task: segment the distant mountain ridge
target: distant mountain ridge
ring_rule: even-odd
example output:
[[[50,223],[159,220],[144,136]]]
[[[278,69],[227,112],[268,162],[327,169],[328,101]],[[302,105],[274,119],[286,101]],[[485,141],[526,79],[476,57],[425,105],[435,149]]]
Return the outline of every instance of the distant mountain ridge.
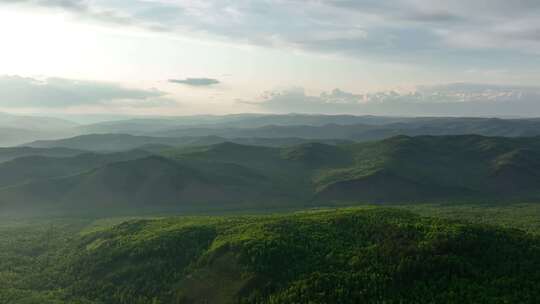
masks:
[[[154,117],[129,119],[81,125],[62,120],[39,117],[20,117],[19,123],[13,125],[11,116],[3,121],[0,114],[0,145],[6,146],[19,145],[40,140],[52,140],[83,135],[102,134],[122,134],[136,136],[181,138],[190,137],[219,137],[237,141],[241,138],[281,138],[299,138],[305,140],[347,140],[360,141],[377,140],[399,135],[417,136],[422,135],[459,135],[474,134],[488,136],[527,137],[540,135],[540,119],[531,118],[525,119],[511,119],[468,117],[394,117],[376,116],[288,114],[284,115],[266,114],[238,114],[234,115],[213,116],[208,115],[177,117]],[[202,141],[202,144],[210,144],[219,142]]]
[[[175,137],[138,136],[127,134],[116,134],[94,134],[84,135],[57,140],[42,140],[23,144],[22,147],[43,148],[54,148],[77,149],[89,151],[123,151],[133,149],[148,149],[154,151],[161,149],[192,146],[203,146],[228,142],[233,142],[241,144],[245,144],[265,146],[288,146],[295,145],[312,141],[313,140],[293,137],[271,138],[257,137],[227,138],[216,136],[203,136],[199,137],[195,136]],[[316,141],[332,144],[343,144],[351,141],[339,139],[322,139]]]
[[[151,135],[158,136],[184,136],[188,134],[199,136],[213,135],[225,137],[296,137],[314,139],[330,139],[328,138],[362,141],[383,139],[398,135],[416,136],[421,135],[464,135],[473,134],[487,136],[528,137],[540,135],[540,119],[508,119],[486,118],[416,118],[406,120],[402,122],[395,122],[384,124],[338,124],[334,123],[321,125],[269,125],[253,128],[225,128],[221,129],[201,128],[185,128],[156,132]]]
[[[3,162],[26,156],[40,156],[61,157],[65,157],[74,156],[86,152],[86,151],[81,150],[57,147],[47,148],[38,148],[22,146],[23,147],[16,147],[0,148],[0,162]]]
[[[294,125],[315,126],[321,126],[329,124],[337,124],[344,125],[361,124],[380,125],[390,123],[402,122],[410,120],[410,118],[398,117],[340,115],[318,115],[296,114],[240,114],[236,115],[210,116],[195,116],[160,118],[143,118],[104,122],[81,126],[78,129],[83,133],[127,133],[137,135],[165,134],[171,130],[180,129],[191,129],[195,128],[204,129],[252,128],[256,128],[274,125],[277,126],[290,126]]]
[[[53,138],[60,138],[76,134],[75,129],[79,126],[76,123],[61,119],[49,117],[15,115],[4,113],[0,113],[0,146],[11,146],[20,144],[31,140]]]

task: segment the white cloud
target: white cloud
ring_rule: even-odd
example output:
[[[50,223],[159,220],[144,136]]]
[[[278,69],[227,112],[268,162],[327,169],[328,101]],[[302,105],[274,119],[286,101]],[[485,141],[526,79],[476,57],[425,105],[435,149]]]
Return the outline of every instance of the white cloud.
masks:
[[[302,88],[296,88],[280,91],[264,92],[259,101],[248,103],[262,109],[282,113],[296,112],[301,113],[344,113],[386,115],[454,115],[465,116],[484,115],[505,116],[509,115],[530,116],[540,116],[540,87],[511,86],[463,83],[443,84],[445,85],[419,86],[415,90],[406,92],[388,91],[383,91],[365,94],[355,94],[336,89],[331,92],[324,92],[317,96],[307,95]]]
[[[416,8],[404,0],[387,1],[383,4],[373,0],[355,1],[323,1],[271,0],[223,1],[219,0],[201,1],[185,1],[181,0],[161,1],[115,1],[111,3],[104,1],[90,2],[79,0],[0,0],[0,3],[19,3],[54,9],[61,9],[95,21],[127,26],[138,25],[144,28],[159,31],[191,31],[199,34],[204,33],[251,44],[272,45],[274,40],[280,40],[300,48],[317,50],[318,43],[323,51],[339,51],[341,45],[349,50],[360,50],[373,44],[378,45],[377,40],[365,41],[371,30],[387,27],[405,22],[422,23],[446,23],[458,17],[450,12],[431,9],[420,5]]]
[[[350,55],[361,53],[411,52],[433,48],[453,47],[458,48],[509,48],[524,51],[540,51],[540,2],[536,0],[509,1],[505,0],[388,0],[384,1],[368,0],[217,0],[120,0],[114,1],[96,0],[92,1],[74,0],[0,0],[0,3],[33,5],[44,8],[61,9],[93,21],[126,26],[138,26],[148,30],[185,34],[189,33],[198,37],[205,35],[237,42],[268,46],[291,46],[311,51],[344,53]]]
[[[34,108],[57,108],[96,105],[106,105],[120,102],[140,106],[156,105],[171,102],[163,97],[167,94],[153,88],[148,90],[128,88],[112,83],[55,78],[36,79],[17,76],[0,76],[0,107],[23,108],[33,107]]]

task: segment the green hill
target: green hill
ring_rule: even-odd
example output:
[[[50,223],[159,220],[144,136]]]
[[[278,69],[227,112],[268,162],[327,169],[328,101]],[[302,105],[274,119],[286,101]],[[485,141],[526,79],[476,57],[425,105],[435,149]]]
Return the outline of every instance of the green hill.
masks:
[[[229,143],[215,146],[181,150],[175,155],[170,151],[168,156],[191,160],[195,159],[208,161],[229,162],[256,170],[271,179],[277,184],[284,180],[291,192],[305,193],[302,198],[316,204],[332,202],[348,203],[365,202],[398,202],[463,201],[467,200],[488,201],[538,200],[540,196],[540,178],[536,172],[540,172],[540,138],[505,138],[462,135],[458,136],[421,136],[415,137],[399,136],[380,141],[336,146],[314,143],[282,148],[249,147]]]
[[[56,140],[42,140],[24,144],[24,146],[39,148],[61,147],[64,148],[78,149],[90,151],[117,151],[135,149],[147,145],[170,145],[174,146],[182,143],[181,139],[160,137],[140,136],[135,136],[127,134],[91,134]]]
[[[287,146],[291,146],[311,142],[312,140],[289,136],[276,138],[254,137],[226,138],[212,135],[198,136],[187,135],[182,137],[164,137],[142,136],[136,136],[128,134],[90,134],[55,140],[42,140],[23,144],[27,147],[38,148],[53,148],[76,149],[88,151],[106,152],[117,151],[123,151],[135,149],[145,149],[151,151],[156,151],[168,149],[175,147],[187,147],[211,145],[227,142],[232,142],[240,144],[276,147]],[[330,144],[342,144],[351,143],[351,141],[340,139],[319,139],[318,142]]]
[[[83,234],[71,242],[54,261],[56,266],[47,269],[49,285],[55,288],[59,301],[112,304],[165,303],[535,303],[540,295],[540,240],[521,231],[418,216],[405,211],[380,209],[308,212],[285,215],[230,217],[189,217],[130,221],[114,227]]]
[[[277,124],[269,123],[262,125],[249,127],[225,126],[195,126],[155,131],[149,135],[174,137],[191,136],[207,136],[212,135],[228,138],[251,137],[265,137],[269,138],[292,137],[315,139],[326,139],[330,138],[360,141],[378,140],[400,135],[414,136],[425,135],[459,135],[476,134],[484,136],[505,136],[509,137],[540,136],[540,119],[514,119],[480,118],[430,117],[406,118],[396,118],[372,117],[372,119],[358,117],[357,121],[351,120],[338,120],[317,124],[304,123],[300,120],[294,124]]]
[[[169,132],[172,130],[186,128],[207,128],[217,130],[227,128],[254,128],[272,125],[284,126],[293,125],[321,126],[328,124],[341,124],[345,125],[362,123],[375,125],[400,122],[411,120],[410,118],[396,117],[368,116],[336,115],[317,115],[295,114],[278,115],[274,114],[232,114],[234,115],[213,116],[205,115],[161,118],[142,118],[103,122],[89,125],[80,126],[79,130],[84,133],[116,133],[145,134],[158,133],[161,131]]]
[[[76,129],[82,134],[101,133],[123,133],[135,135],[165,136],[170,137],[199,136],[220,136],[228,138],[249,137],[292,137],[315,138],[343,138],[359,140],[369,140],[382,139],[397,135],[446,135],[477,134],[487,136],[540,136],[540,119],[510,119],[467,117],[394,117],[372,116],[332,115],[313,115],[291,114],[286,115],[246,114],[239,115],[211,116],[195,116],[160,118],[146,118],[104,122],[95,124],[81,126]]]
[[[151,153],[140,150],[133,150],[131,151],[106,154],[88,153],[82,153],[75,156],[65,157],[31,156],[20,157],[0,164],[0,187],[15,185],[36,180],[47,179],[73,175],[93,169],[98,168],[110,163],[141,158],[151,155]],[[45,149],[47,154],[51,154],[47,149]]]
[[[36,214],[49,212],[67,214],[137,214],[141,212],[188,211],[236,209],[247,207],[252,208],[264,208],[266,202],[287,203],[286,194],[281,192],[272,185],[266,177],[248,168],[232,164],[222,163],[213,164],[211,169],[203,164],[192,163],[186,166],[180,162],[156,156],[112,163],[77,175],[35,181],[20,185],[0,189],[0,209],[4,213],[27,213]]]
[[[78,160],[88,156],[82,155],[74,158],[56,159],[52,162],[38,158],[20,159],[0,165],[0,185],[11,185],[31,179],[31,183],[0,189],[0,207],[5,212],[14,209],[33,210],[37,207],[65,212],[109,212],[133,214],[141,210],[162,211],[200,211],[230,209],[298,208],[307,206],[348,205],[363,203],[466,202],[537,202],[540,198],[540,147],[540,138],[504,138],[463,135],[459,136],[424,136],[414,137],[400,136],[380,141],[341,145],[310,143],[287,147],[269,147],[244,145],[228,142],[207,146],[167,149],[158,157],[132,159],[126,162],[95,160]],[[73,160],[94,171],[86,172],[72,164]],[[81,174],[44,180],[44,178],[66,176],[68,172]]]
[[[40,148],[26,147],[22,147],[14,147],[0,148],[0,162],[4,162],[12,160],[16,158],[28,156],[37,156],[60,157],[66,157],[75,156],[86,152],[82,150],[55,147],[49,148]]]
[[[353,145],[346,147],[355,158],[354,165],[344,169],[328,170],[318,175],[315,179],[318,191],[318,195],[321,199],[382,201],[392,201],[397,202],[416,201],[470,199],[477,200],[504,200],[523,199],[534,200],[539,198],[540,180],[535,173],[539,170],[540,138],[498,138],[469,135],[463,136],[427,136],[411,137],[401,136],[377,142]]]

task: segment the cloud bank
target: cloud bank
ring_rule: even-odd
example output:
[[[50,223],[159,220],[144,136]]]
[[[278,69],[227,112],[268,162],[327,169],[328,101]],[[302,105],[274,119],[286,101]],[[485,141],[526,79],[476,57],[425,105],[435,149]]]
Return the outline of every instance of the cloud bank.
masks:
[[[147,90],[127,88],[113,83],[86,81],[58,78],[47,78],[42,80],[17,76],[0,76],[0,107],[21,108],[31,107],[46,108],[55,108],[81,106],[113,104],[129,104],[133,106],[143,106],[158,105],[169,101],[164,97],[165,93],[155,89]]]
[[[410,92],[384,91],[366,94],[355,94],[336,89],[331,92],[324,92],[316,96],[306,94],[303,88],[296,88],[280,91],[272,91],[264,93],[258,102],[246,102],[260,109],[278,113],[342,113],[380,115],[415,115],[460,116],[540,116],[540,87],[511,86],[459,83],[432,86],[420,86]]]

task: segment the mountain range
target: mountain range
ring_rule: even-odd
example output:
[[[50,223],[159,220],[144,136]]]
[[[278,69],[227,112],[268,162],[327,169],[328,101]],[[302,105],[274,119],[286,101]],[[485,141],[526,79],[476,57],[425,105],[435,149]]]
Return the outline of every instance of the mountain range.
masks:
[[[371,203],[456,202],[464,201],[491,202],[536,201],[540,198],[540,137],[503,138],[474,135],[409,137],[402,135],[378,141],[329,145],[315,142],[283,147],[270,147],[246,145],[228,142],[211,145],[170,148],[157,152],[138,150],[120,153],[84,154],[68,157],[28,157],[12,160],[1,164],[0,184],[0,207],[3,212],[18,210],[28,212],[101,212],[136,213],[140,211],[189,211],[255,209]]]
[[[289,138],[314,139],[363,141],[383,139],[398,135],[416,136],[421,135],[457,135],[474,134],[488,136],[505,136],[512,137],[540,135],[540,119],[522,119],[443,117],[394,117],[339,115],[317,115],[295,114],[282,115],[262,114],[242,114],[218,116],[205,115],[176,117],[146,117],[81,124],[55,118],[24,116],[0,114],[0,146],[34,145],[36,140],[55,140],[84,135],[116,134],[152,137],[167,137],[170,141],[179,142],[181,138],[206,138],[219,137],[237,141],[241,138]],[[206,142],[205,144],[218,143],[216,142]]]

